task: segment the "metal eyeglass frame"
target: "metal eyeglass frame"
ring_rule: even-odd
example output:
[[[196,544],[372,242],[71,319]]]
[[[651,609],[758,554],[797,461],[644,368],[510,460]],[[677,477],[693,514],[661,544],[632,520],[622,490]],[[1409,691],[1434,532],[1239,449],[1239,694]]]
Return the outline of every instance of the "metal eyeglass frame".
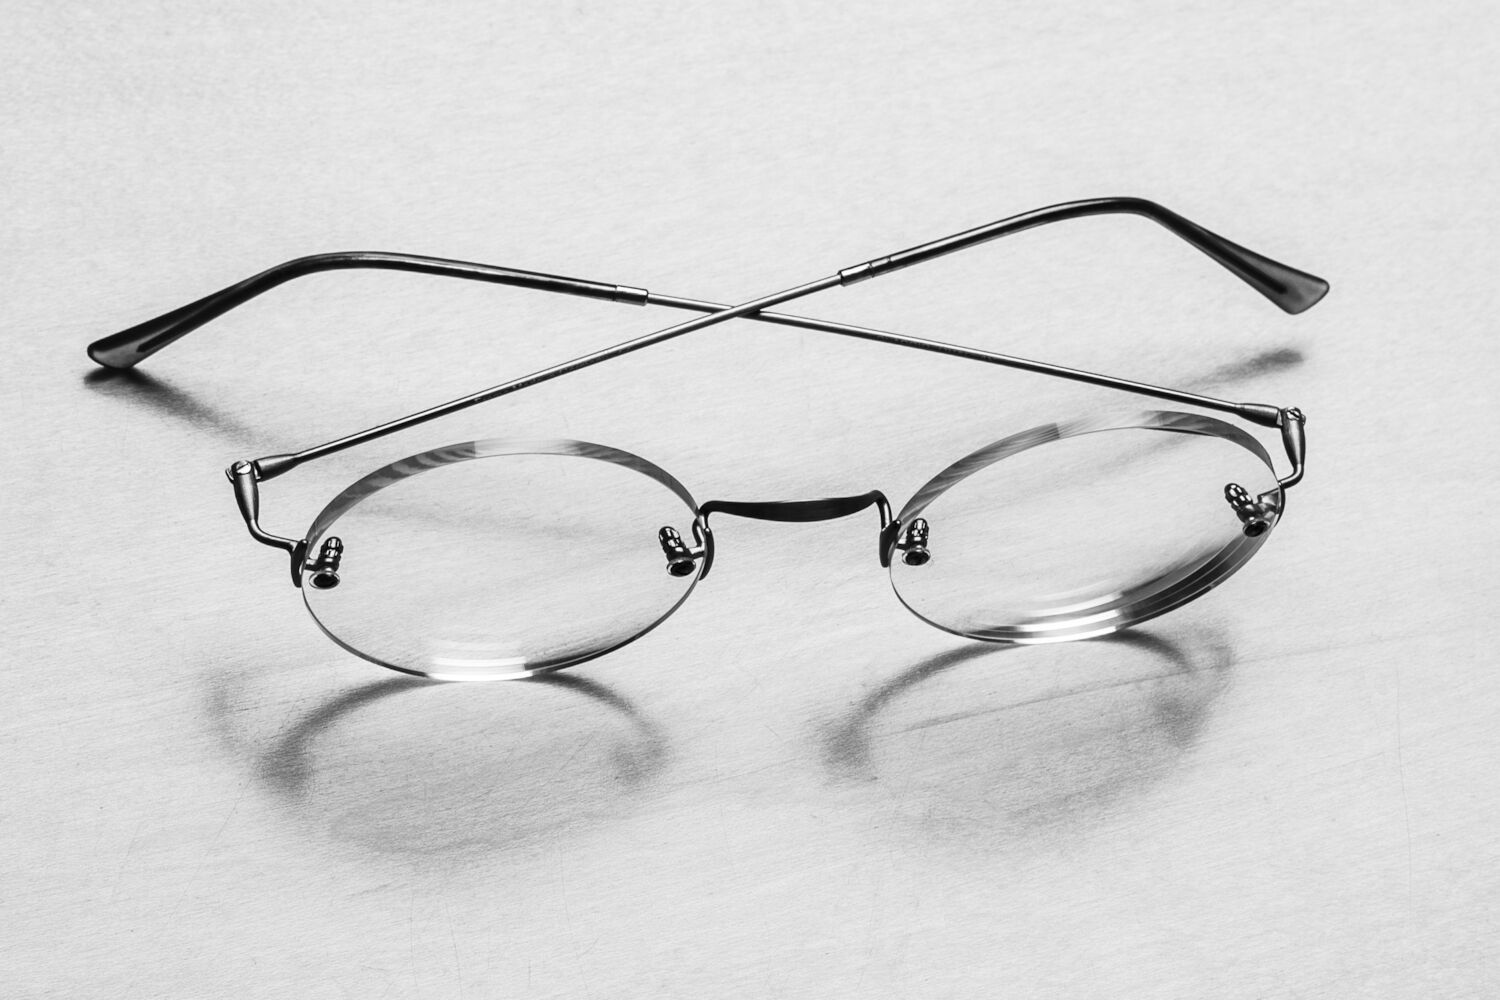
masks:
[[[1219,557],[1185,581],[1176,579],[1141,603],[1124,596],[1104,627],[1036,636],[960,633],[999,642],[1048,641],[1114,631],[1179,606],[1221,582],[1252,554],[1260,537],[1284,511],[1284,491],[1302,480],[1305,454],[1304,414],[1295,407],[1233,401],[942,342],[767,310],[774,306],[835,286],[848,285],[1041,225],[1093,215],[1136,214],[1156,222],[1199,249],[1290,315],[1306,311],[1328,293],[1328,282],[1237,245],[1152,202],[1140,198],[1112,197],[1063,203],[1008,218],[839,270],[827,277],[735,305],[650,292],[646,289],[439,258],[379,252],[326,253],[295,259],[89,345],[88,355],[104,368],[127,369],[231,309],[291,279],[326,270],[361,268],[412,271],[632,304],[663,306],[704,315],[363,430],[298,451],[236,461],[226,470],[240,512],[253,539],[289,554],[292,583],[300,588],[306,574],[314,587],[337,586],[341,542],[330,537],[312,558],[309,550],[328,511],[365,486],[396,473],[405,463],[453,453],[446,462],[479,456],[473,449],[515,443],[473,442],[416,456],[366,477],[337,498],[302,539],[267,533],[259,524],[259,485],[306,463],[461,410],[728,320],[741,318],[885,343],[1048,375],[1230,414],[1255,425],[1279,429],[1290,468],[1272,493],[1253,497],[1234,483],[1226,485],[1226,499],[1255,545]],[[632,467],[678,490],[694,513],[692,546],[670,528],[662,528],[659,539],[672,575],[706,577],[713,563],[713,538],[707,522],[712,513],[775,521],[815,521],[841,517],[875,506],[880,516],[879,560],[886,567],[898,549],[908,565],[925,562],[927,525],[917,514],[954,479],[1035,443],[1089,432],[1089,425],[1049,425],[995,443],[955,463],[924,487],[897,517],[882,492],[802,501],[749,502],[713,500],[700,505],[668,474],[643,459],[600,446],[576,442],[549,442],[546,453],[598,458]],[[1229,438],[1271,461],[1251,435],[1216,419],[1186,414],[1146,413],[1147,427]],[[559,666],[569,666],[609,651],[615,646]]]

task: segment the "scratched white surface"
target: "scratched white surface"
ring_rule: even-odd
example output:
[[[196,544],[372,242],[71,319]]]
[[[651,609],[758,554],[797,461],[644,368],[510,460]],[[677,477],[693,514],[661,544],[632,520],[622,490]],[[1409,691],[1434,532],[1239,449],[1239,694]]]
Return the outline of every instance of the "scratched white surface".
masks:
[[[1490,997],[1500,988],[1495,549],[1499,34],[1490,5],[1329,4],[1265,9],[1204,4],[646,5],[54,5],[10,0],[0,41],[3,380],[4,724],[0,728],[0,992],[9,997]],[[797,526],[725,520],[715,573],[668,624],[633,646],[548,684],[420,685],[345,655],[316,633],[275,554],[246,539],[220,471],[232,459],[298,448],[672,322],[673,314],[413,276],[345,273],[295,281],[191,336],[126,378],[94,378],[83,344],[287,258],[335,248],[426,252],[736,302],[1017,211],[1099,194],[1145,194],[1246,245],[1331,279],[1327,302],[1289,319],[1160,229],[1138,219],[1079,220],[806,302],[798,310],[1307,410],[1311,466],[1275,539],[1226,587],[1122,641],[1003,652],[931,631],[900,608],[874,561],[871,518]],[[901,499],[940,466],[987,440],[1051,419],[1136,405],[1130,398],[872,345],[737,322],[305,468],[265,488],[266,524],[295,533],[334,491],[385,461],[449,442],[504,433],[602,440],[662,463],[704,498],[794,499],[880,488]]]

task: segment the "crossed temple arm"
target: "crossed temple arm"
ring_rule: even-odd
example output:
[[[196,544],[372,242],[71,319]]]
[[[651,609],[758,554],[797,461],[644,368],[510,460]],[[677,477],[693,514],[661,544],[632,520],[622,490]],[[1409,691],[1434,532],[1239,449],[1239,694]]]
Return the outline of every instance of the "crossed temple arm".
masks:
[[[879,341],[1004,365],[1231,412],[1261,424],[1279,426],[1276,408],[1255,404],[1238,404],[1053,365],[847,325],[765,311],[767,307],[837,285],[846,285],[1041,225],[1096,214],[1137,214],[1153,220],[1201,250],[1288,313],[1300,313],[1321,299],[1330,286],[1322,279],[1247,250],[1154,203],[1138,198],[1103,198],[1061,204],[1029,212],[840,270],[831,277],[735,306],[648,292],[643,289],[438,258],[367,252],[321,254],[290,261],[88,346],[89,357],[107,368],[129,368],[225,312],[290,279],[324,270],[367,268],[413,271],[643,305],[656,305],[709,314],[293,455],[273,456],[255,463],[264,479],[316,458],[725,320],[739,317]]]

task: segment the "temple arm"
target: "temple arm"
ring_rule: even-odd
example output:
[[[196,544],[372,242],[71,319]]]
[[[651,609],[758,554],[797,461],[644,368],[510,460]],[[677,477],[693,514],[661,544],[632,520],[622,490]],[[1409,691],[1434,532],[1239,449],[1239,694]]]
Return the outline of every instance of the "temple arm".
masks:
[[[1071,202],[1039,209],[841,270],[840,281],[846,285],[1035,227],[1069,219],[1104,214],[1137,214],[1157,222],[1225,267],[1287,313],[1299,314],[1318,302],[1329,291],[1329,284],[1323,279],[1260,255],[1217,235],[1163,207],[1145,199],[1114,197]]]
[[[298,452],[268,456],[231,467],[231,479],[250,484],[275,477],[310,461],[734,318],[762,319],[1004,365],[1231,412],[1247,420],[1291,433],[1291,422],[1300,434],[1301,416],[1293,409],[1254,403],[1238,403],[896,334],[769,313],[769,308],[821,291],[925,260],[1050,221],[1114,211],[1145,214],[1178,232],[1243,276],[1254,273],[1263,293],[1290,294],[1293,275],[1301,277],[1305,309],[1328,289],[1324,281],[1267,260],[1220,239],[1155,205],[1136,199],[1105,199],[1054,206],[841,270],[833,275],[729,307],[527,272],[443,262],[443,266],[486,272],[483,278],[606,298],[626,298],[707,313],[698,317]],[[134,340],[136,355],[144,348],[155,350],[186,332],[201,314],[214,315],[294,274],[275,276],[276,270],[193,304],[150,324],[154,332],[105,346],[122,351]],[[418,261],[424,270],[431,260],[394,258],[403,265]],[[376,255],[389,262],[392,255]]]
[[[91,358],[107,368],[129,368],[225,312],[293,278],[322,271],[345,269],[390,269],[446,276],[641,305],[654,304],[696,311],[717,311],[722,305],[663,295],[652,295],[643,289],[440,258],[373,252],[348,252],[314,255],[283,263],[189,304],[92,343],[87,350]],[[1061,204],[1020,215],[838,271],[839,284],[848,284],[1041,225],[1080,217],[1104,214],[1137,214],[1154,220],[1204,252],[1290,314],[1301,312],[1317,302],[1329,288],[1321,279],[1238,246],[1156,204],[1137,198],[1105,198]],[[761,312],[747,318],[819,330],[818,321]]]
[[[324,271],[350,269],[397,270],[460,278],[571,295],[645,305],[646,290],[534,272],[432,257],[378,252],[341,252],[313,255],[285,262],[189,304],[89,344],[88,355],[101,366],[120,369],[131,367],[194,330],[251,299],[294,278]]]

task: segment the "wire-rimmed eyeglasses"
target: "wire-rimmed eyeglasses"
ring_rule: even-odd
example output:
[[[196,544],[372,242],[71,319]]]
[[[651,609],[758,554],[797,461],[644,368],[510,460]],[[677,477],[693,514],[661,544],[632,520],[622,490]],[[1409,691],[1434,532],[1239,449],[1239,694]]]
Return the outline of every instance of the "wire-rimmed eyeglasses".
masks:
[[[371,268],[414,271],[704,314],[691,320],[307,449],[234,462],[226,472],[252,538],[289,554],[291,575],[320,629],[349,652],[400,672],[446,680],[512,679],[569,667],[617,649],[661,624],[713,568],[712,514],[778,521],[819,521],[876,509],[876,555],[903,603],[923,620],[952,633],[992,642],[1043,643],[1108,634],[1170,611],[1223,582],[1257,551],[1286,511],[1286,491],[1304,475],[1304,416],[1294,407],[1232,401],[915,337],[770,311],[774,306],[1047,223],[1096,214],[1131,213],[1158,222],[1211,257],[1288,313],[1301,313],[1327,294],[1327,282],[1238,246],[1149,201],[1107,197],[1039,209],[844,269],[819,280],[733,306],[625,286],[436,258],[384,253],[330,253],[296,259],[90,345],[89,356],[108,368],[128,368],[225,312],[291,278],[330,269]],[[482,440],[426,451],[371,472],[333,498],[300,538],[272,535],[259,525],[259,484],[319,458],[736,317],[967,358],[1184,404],[1278,430],[1290,469],[1280,475],[1262,443],[1238,424],[1197,412],[1147,411],[1125,418],[1048,423],[998,440],[941,469],[896,512],[880,490],[810,501],[698,501],[676,478],[650,461],[606,445],[564,440]]]

